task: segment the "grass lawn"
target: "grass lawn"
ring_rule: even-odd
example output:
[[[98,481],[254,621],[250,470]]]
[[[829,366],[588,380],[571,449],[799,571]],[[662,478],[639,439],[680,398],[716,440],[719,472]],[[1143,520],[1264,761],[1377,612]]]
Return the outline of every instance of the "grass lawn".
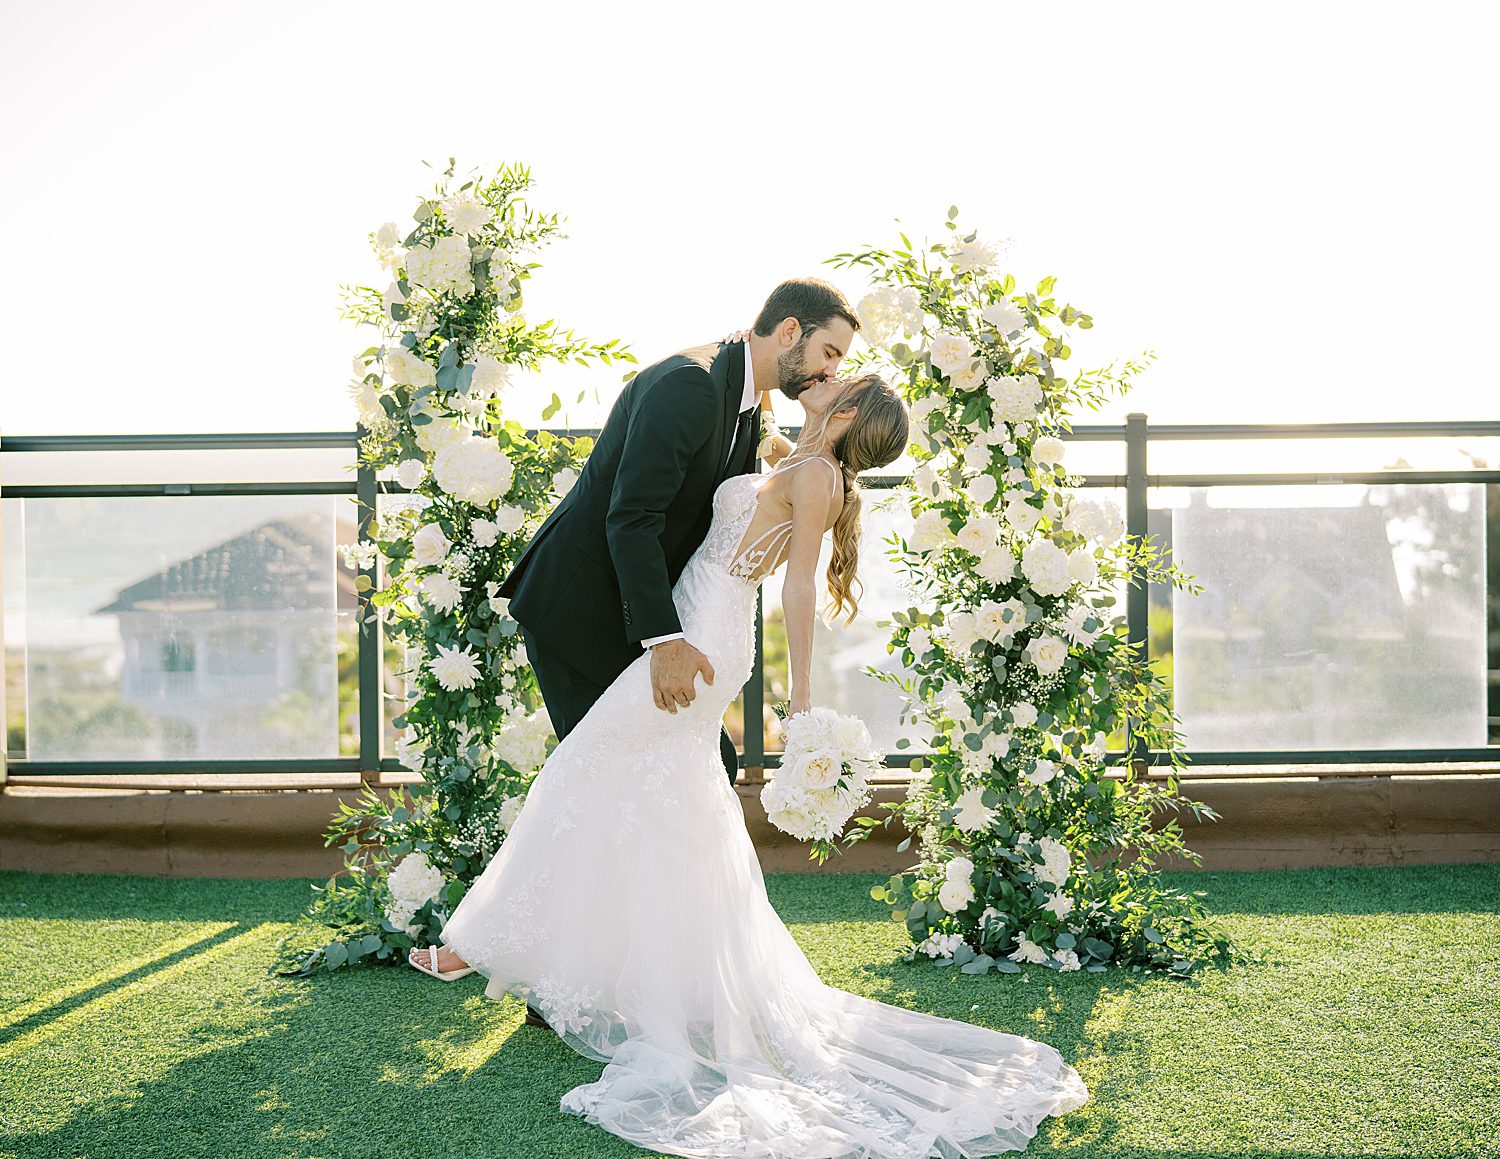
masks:
[[[479,974],[445,986],[406,968],[362,968],[291,981],[266,974],[274,946],[307,901],[309,882],[0,873],[0,1156],[105,1158],[235,1156],[593,1157],[647,1154],[557,1109],[565,1090],[598,1077],[599,1065],[576,1056],[548,1032],[523,1026],[519,1000],[487,1001]],[[1180,982],[1112,972],[973,976],[895,961],[905,935],[866,894],[876,875],[770,877],[771,897],[825,981],[864,995],[1049,1041],[1079,1068],[1094,1097],[1084,1109],[1046,1124],[1026,1155],[1102,1159],[1303,1159],[1354,1156],[1500,1158],[1500,865],[1180,875],[1207,891],[1233,934],[1265,961]]]

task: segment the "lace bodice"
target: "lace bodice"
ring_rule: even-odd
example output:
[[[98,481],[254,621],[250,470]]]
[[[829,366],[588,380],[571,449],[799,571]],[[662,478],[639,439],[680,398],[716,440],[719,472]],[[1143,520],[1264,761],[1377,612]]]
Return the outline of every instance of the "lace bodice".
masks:
[[[730,476],[719,485],[713,496],[713,512],[709,530],[697,554],[754,587],[775,571],[783,561],[783,551],[790,539],[792,520],[783,520],[757,535],[751,543],[742,543],[758,509],[759,490],[771,477],[813,461],[822,462],[833,477],[835,486],[842,486],[841,472],[823,456],[812,456],[779,467],[768,473],[755,473]]]

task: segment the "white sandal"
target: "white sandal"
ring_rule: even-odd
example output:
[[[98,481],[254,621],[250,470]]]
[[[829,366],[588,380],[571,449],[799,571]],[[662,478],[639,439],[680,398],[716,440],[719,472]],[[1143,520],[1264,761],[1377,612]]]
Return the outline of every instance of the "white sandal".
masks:
[[[414,948],[408,958],[408,963],[418,970],[445,982],[453,981],[474,972],[476,968],[471,965],[460,969],[442,972],[437,969],[438,946],[431,946],[424,948]],[[425,948],[428,958],[428,965],[423,965],[416,956],[422,953]]]

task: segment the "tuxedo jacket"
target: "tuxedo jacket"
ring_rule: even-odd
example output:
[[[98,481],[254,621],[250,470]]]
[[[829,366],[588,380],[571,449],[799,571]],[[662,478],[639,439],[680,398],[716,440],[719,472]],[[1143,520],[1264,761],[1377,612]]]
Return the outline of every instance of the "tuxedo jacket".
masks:
[[[741,420],[739,410],[744,388],[744,343],[713,343],[681,351],[640,370],[618,396],[575,484],[542,523],[497,591],[509,599],[509,613],[540,641],[566,654],[578,669],[604,686],[643,652],[641,640],[683,630],[672,597],[673,586],[712,522],[712,496],[724,478],[755,471],[759,407]],[[737,426],[742,428],[732,461],[725,463]]]

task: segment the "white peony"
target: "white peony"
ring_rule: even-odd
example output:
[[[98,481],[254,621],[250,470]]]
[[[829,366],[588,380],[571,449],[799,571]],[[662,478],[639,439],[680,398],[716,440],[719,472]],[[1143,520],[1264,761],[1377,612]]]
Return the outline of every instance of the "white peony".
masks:
[[[1059,950],[1054,953],[1054,958],[1059,964],[1059,972],[1069,972],[1081,969],[1081,962],[1076,952],[1072,950]]]
[[[1025,701],[1021,701],[1011,706],[1010,710],[1014,724],[1018,727],[1029,727],[1035,724],[1039,715],[1038,711],[1034,705]]]
[[[1049,539],[1035,539],[1023,548],[1021,559],[1022,570],[1031,586],[1037,593],[1046,596],[1057,596],[1066,593],[1074,582],[1068,572],[1068,561],[1066,553]]]
[[[436,382],[436,371],[428,361],[399,344],[382,347],[382,355],[385,372],[393,383],[418,388],[434,386]]]
[[[959,547],[977,557],[983,558],[990,551],[998,546],[1000,533],[999,519],[992,515],[974,515],[969,518],[959,530],[956,537]]]
[[[932,650],[932,638],[930,632],[925,627],[917,627],[910,630],[907,642],[913,653],[919,659]]]
[[[423,525],[412,538],[412,551],[411,558],[418,564],[424,566],[438,566],[444,561],[452,545],[437,523],[429,523]]]
[[[980,635],[996,643],[1005,643],[1026,623],[1026,606],[1014,598],[1003,601],[984,600],[975,610],[977,629]]]
[[[1119,540],[1125,529],[1124,520],[1117,505],[1111,501],[1077,500],[1073,504],[1065,522],[1066,529],[1109,547]]]
[[[479,675],[478,659],[465,647],[440,645],[436,646],[439,653],[428,661],[428,668],[444,689],[450,692],[473,687]]]
[[[929,352],[933,366],[946,375],[951,375],[956,371],[971,364],[975,357],[974,349],[970,341],[965,337],[944,332],[939,334],[933,339]]]
[[[975,237],[971,240],[958,240],[953,243],[949,251],[950,257],[955,270],[964,273],[983,273],[997,261],[998,253],[996,247]]]
[[[471,521],[470,527],[471,533],[477,546],[484,547],[492,546],[495,542],[500,530],[496,522],[482,518],[476,518]]]
[[[996,329],[1001,336],[1006,336],[1026,326],[1026,317],[1020,309],[1009,302],[1003,300],[986,305],[981,311],[981,315],[985,321]]]

